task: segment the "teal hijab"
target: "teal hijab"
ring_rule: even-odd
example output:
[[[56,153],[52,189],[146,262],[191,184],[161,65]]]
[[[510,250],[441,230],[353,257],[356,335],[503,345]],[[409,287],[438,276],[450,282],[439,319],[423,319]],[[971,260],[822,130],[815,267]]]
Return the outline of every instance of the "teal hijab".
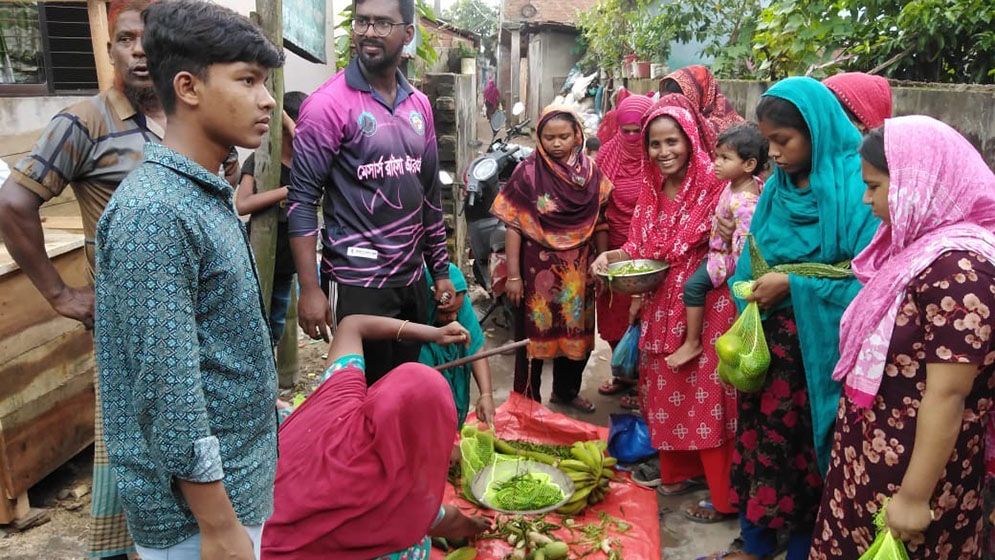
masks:
[[[433,367],[477,353],[484,346],[484,335],[468,294],[457,313],[457,320],[470,334],[470,347],[455,344],[444,346],[434,343],[423,344],[419,358],[419,362]],[[455,401],[459,428],[463,425],[469,410],[470,391],[471,365],[466,365],[440,372],[449,384]],[[468,284],[464,275],[454,264],[450,263],[450,278],[457,293],[465,293],[468,289]],[[436,320],[436,304],[434,300],[430,302],[429,324],[434,325]],[[434,284],[431,275],[426,267],[425,274],[430,287]]]
[[[787,173],[777,167],[766,183],[752,220],[751,232],[769,265],[810,262],[832,264],[853,258],[869,243],[879,223],[862,200],[864,188],[858,151],[862,136],[849,120],[833,94],[817,80],[805,77],[793,77],[778,82],[763,95],[785,99],[797,106],[808,126],[813,146],[809,188],[798,190]],[[782,303],[782,307],[793,306],[813,417],[814,438],[820,471],[825,474],[828,469],[832,432],[842,386],[831,378],[839,356],[839,325],[843,312],[861,287],[856,279],[836,280],[789,275],[790,299]],[[752,279],[749,252],[743,251],[731,282]]]

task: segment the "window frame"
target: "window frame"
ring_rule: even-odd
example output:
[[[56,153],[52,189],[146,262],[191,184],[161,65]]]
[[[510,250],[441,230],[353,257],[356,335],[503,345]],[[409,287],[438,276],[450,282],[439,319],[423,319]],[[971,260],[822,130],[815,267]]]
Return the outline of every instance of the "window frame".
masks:
[[[38,18],[38,27],[42,45],[45,81],[37,84],[16,84],[0,83],[0,98],[5,97],[72,96],[91,95],[99,92],[99,88],[88,90],[55,91],[54,84],[53,68],[46,7],[50,4],[79,4],[85,7],[87,3],[71,0],[50,2],[40,1],[36,2]],[[90,54],[95,57],[91,42]]]

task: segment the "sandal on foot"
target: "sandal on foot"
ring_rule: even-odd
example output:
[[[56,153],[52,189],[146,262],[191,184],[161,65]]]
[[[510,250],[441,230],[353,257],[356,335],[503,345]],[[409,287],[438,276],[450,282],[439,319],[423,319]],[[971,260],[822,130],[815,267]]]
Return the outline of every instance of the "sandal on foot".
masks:
[[[718,523],[738,517],[738,513],[726,513],[718,512],[710,501],[706,500],[701,500],[696,505],[684,508],[682,512],[685,518],[695,523],[708,524]]]
[[[608,396],[615,395],[625,392],[632,386],[618,378],[613,377],[601,385],[598,389],[599,394]]]
[[[626,410],[638,411],[640,409],[639,400],[638,396],[627,395],[620,398],[620,407]]]
[[[550,398],[550,402],[556,404],[563,406],[568,406],[584,413],[592,413],[596,411],[596,406],[588,400],[578,395],[568,402],[554,394]]]
[[[705,488],[706,484],[699,480],[695,479],[691,479],[675,484],[662,484],[657,488],[657,492],[666,497],[681,496]]]
[[[634,483],[643,487],[652,488],[658,487],[661,483],[659,464],[659,459],[655,457],[647,461],[639,464],[633,467],[631,478]]]

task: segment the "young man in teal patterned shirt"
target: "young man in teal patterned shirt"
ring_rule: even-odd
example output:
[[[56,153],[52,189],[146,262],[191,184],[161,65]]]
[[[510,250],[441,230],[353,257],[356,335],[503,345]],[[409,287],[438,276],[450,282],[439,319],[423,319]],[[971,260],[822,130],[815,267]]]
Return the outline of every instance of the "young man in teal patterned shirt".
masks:
[[[178,0],[153,4],[145,13],[144,49],[168,122],[162,145],[147,145],[144,162],[123,181],[98,224],[95,334],[108,448],[130,529],[143,559],[229,558],[243,560],[258,559],[261,525],[271,513],[276,454],[276,372],[251,252],[242,225],[232,207],[233,189],[215,173],[233,145],[256,149],[266,136],[275,102],[264,85],[270,70],[283,64],[283,53],[245,18],[221,6],[196,0]]]

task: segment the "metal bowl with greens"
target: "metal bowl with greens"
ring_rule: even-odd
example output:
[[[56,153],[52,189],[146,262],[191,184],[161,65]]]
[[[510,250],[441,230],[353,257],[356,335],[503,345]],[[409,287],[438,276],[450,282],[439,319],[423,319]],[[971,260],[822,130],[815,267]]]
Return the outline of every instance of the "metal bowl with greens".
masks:
[[[606,273],[600,275],[608,282],[612,291],[632,295],[642,294],[654,291],[662,282],[670,265],[666,262],[648,259],[636,259],[617,262],[609,265]]]

